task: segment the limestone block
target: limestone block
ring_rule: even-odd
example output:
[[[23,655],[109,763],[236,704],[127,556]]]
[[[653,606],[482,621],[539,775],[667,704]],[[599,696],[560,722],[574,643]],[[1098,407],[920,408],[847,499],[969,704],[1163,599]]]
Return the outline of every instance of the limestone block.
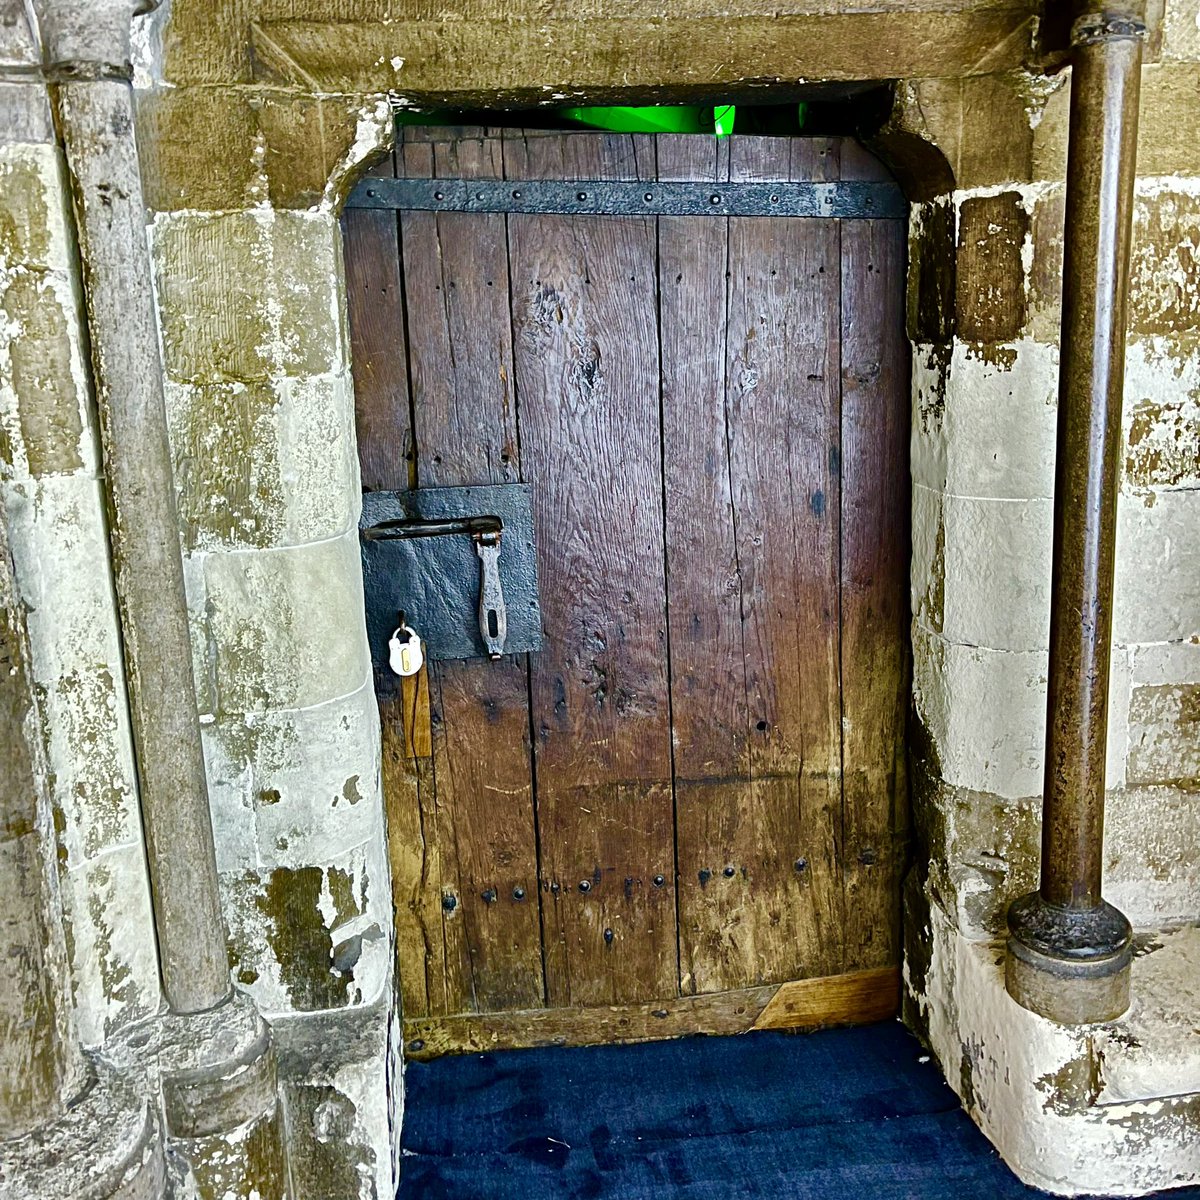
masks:
[[[260,210],[219,214],[159,214],[150,226],[166,372],[174,382],[253,382],[284,375],[305,376],[337,373],[345,367],[346,353],[340,298],[337,224],[330,215]]]
[[[941,423],[926,425],[913,421],[912,470],[914,482],[961,496],[1016,500],[1042,499],[1052,497],[1056,446],[1058,362],[1056,347],[1024,339],[1013,344],[1010,363],[995,362],[956,342],[943,383]],[[914,389],[933,387],[926,370],[914,370]]]
[[[1200,322],[1200,276],[1195,267],[1200,252],[1200,190],[1183,191],[1182,184],[1172,182],[1171,188],[1140,189],[1135,199],[1129,297],[1131,331],[1143,335],[1169,335],[1189,332]]]
[[[1166,0],[1163,22],[1163,35],[1162,56],[1164,60],[1200,61],[1200,4],[1195,0]]]
[[[915,708],[935,747],[944,780],[951,785],[1015,800],[1041,794],[1046,712],[1046,652],[1000,651],[956,644],[913,624],[913,680]]]
[[[1188,642],[1133,647],[1129,712],[1129,749],[1128,782],[1133,785],[1164,784],[1200,791],[1200,643]]]
[[[0,148],[0,271],[20,266],[36,269],[64,269],[71,260],[73,243],[64,202],[65,174],[60,150],[55,143],[6,142]]]
[[[1158,786],[1112,790],[1106,798],[1104,881],[1105,897],[1123,911],[1135,927],[1152,927],[1195,920],[1200,899],[1200,789]]]
[[[939,634],[943,631],[945,600],[945,533],[942,510],[945,498],[939,491],[913,483],[911,532],[913,552],[910,574],[910,607],[915,620],[928,630]]]
[[[0,273],[0,460],[9,463],[17,473],[40,477],[83,469],[95,472],[98,453],[90,416],[89,385],[82,354],[77,295],[72,281],[59,271],[17,269]]]
[[[274,379],[247,383],[167,384],[166,393],[182,534],[185,549],[264,548],[296,545],[340,535],[355,526],[360,502],[351,387],[347,373],[295,379]]]
[[[283,549],[204,554],[202,572],[188,571],[193,590],[201,573],[203,594],[191,598],[193,611],[203,613],[207,683],[216,718],[245,713],[309,707],[358,691],[370,675],[357,530],[319,543]]]
[[[203,730],[219,869],[225,872],[267,865],[296,867],[340,856],[373,837],[384,838],[380,791],[378,718],[372,684],[368,682],[355,693],[312,708],[287,712],[254,713],[206,725]]]
[[[255,98],[242,89],[205,87],[185,88],[161,87],[135,91],[137,135],[145,205],[152,213],[183,209],[213,211],[250,208],[264,200],[266,192],[261,155]]]
[[[1139,492],[1154,488],[1200,488],[1200,345],[1181,345],[1173,338],[1135,338],[1127,346],[1124,407],[1125,435],[1122,487],[1125,492]]]
[[[335,1196],[367,1200],[394,1195],[399,1177],[399,1135],[403,1106],[403,1084],[398,1021],[390,978],[379,1001],[368,1007],[315,1014],[280,1014],[272,1022],[290,1136],[289,1153],[297,1200],[322,1200]]]
[[[126,843],[141,843],[141,830],[116,609],[110,573],[103,498],[97,481],[79,473],[2,488],[18,585],[27,608],[34,676],[40,695],[49,764],[54,777],[53,798],[61,812],[60,849],[68,865]]]
[[[321,863],[295,867],[268,867],[221,874],[224,908],[230,939],[230,960],[235,977],[266,1015],[370,1004],[381,996],[390,975],[392,912],[391,892],[383,837],[376,836],[336,858],[325,856]]]
[[[103,856],[70,865],[60,876],[77,1027],[84,1045],[102,1046],[115,1031],[158,1010],[161,1002],[154,920],[146,874],[144,849],[140,841],[111,848]]]
[[[1156,491],[1145,497],[1121,497],[1118,508],[1114,627],[1114,640],[1124,643],[1179,641],[1200,637],[1200,592],[1195,585],[1200,576],[1200,491]]]
[[[1029,230],[1029,216],[1020,192],[1012,190],[980,195],[968,195],[959,202],[959,217],[956,308],[958,336],[966,342],[987,344],[1012,342],[1019,334],[1026,320],[1026,304],[1023,253]]]
[[[948,641],[1000,650],[1043,651],[1049,645],[1049,599],[1052,553],[1052,502],[1048,500],[995,500],[946,495],[942,502],[944,537],[944,607],[942,633]]]
[[[1148,66],[1143,70],[1140,104],[1141,113],[1138,144],[1138,173],[1144,176],[1200,176],[1200,144],[1193,135],[1193,120],[1200,83],[1200,56],[1189,50],[1191,61],[1172,61]],[[1180,35],[1187,26],[1186,18],[1176,23]],[[1182,37],[1176,37],[1176,49],[1182,49]],[[1170,52],[1169,44],[1164,46],[1164,55]]]
[[[915,1005],[926,1023],[930,1044],[950,1083],[971,1115],[1023,1182],[1059,1194],[1139,1194],[1200,1181],[1200,1145],[1192,1135],[1197,1101],[1190,1064],[1196,1061],[1193,1007],[1172,1002],[1181,992],[1171,981],[1190,968],[1189,948],[1162,934],[1156,940],[1162,949],[1134,960],[1132,986],[1136,1001],[1128,1016],[1107,1026],[1074,1028],[1057,1025],[1022,1008],[1005,992],[1003,943],[964,938],[936,902],[929,905],[927,959]],[[1110,1098],[1105,1080],[1122,1077],[1154,1082],[1149,1096]],[[1188,1072],[1182,1075],[1176,1070],[1180,1041],[1189,1041]]]

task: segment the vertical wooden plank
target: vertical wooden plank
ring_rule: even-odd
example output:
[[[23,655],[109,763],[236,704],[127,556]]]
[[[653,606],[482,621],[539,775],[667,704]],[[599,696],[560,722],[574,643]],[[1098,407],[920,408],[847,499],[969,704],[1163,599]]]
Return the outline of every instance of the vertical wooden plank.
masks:
[[[839,436],[838,367],[838,234],[834,222],[735,217],[729,221],[724,403],[742,646],[741,669],[748,716],[744,758],[730,779],[702,783],[678,780],[681,960],[691,965],[683,981],[700,992],[839,972],[841,965],[842,886],[838,859],[841,818],[838,665],[838,493],[835,470]],[[836,178],[836,145],[811,139],[734,138],[729,172],[733,180],[796,180]],[[678,728],[692,702],[673,686],[672,699]],[[673,567],[670,578],[673,611],[685,585]],[[690,471],[703,474],[708,464],[693,461]]]
[[[351,369],[355,395],[356,429],[363,487],[368,490],[390,490],[409,486],[408,463],[411,454],[406,340],[398,248],[397,220],[395,212],[347,208],[342,221],[348,320],[352,334]],[[370,170],[374,176],[389,177],[394,173],[391,156]]]
[[[611,1004],[675,994],[677,965],[671,864],[673,860],[664,586],[654,221],[648,218],[517,217],[509,219],[514,345],[523,471],[534,489],[546,646],[531,662],[548,995],[550,1005]],[[518,134],[505,141],[506,178],[653,178],[653,140],[620,135],[580,134],[525,139]]]
[[[902,221],[853,221],[842,224],[842,659],[846,920],[846,970],[899,962],[900,884],[907,838],[907,812],[903,741],[907,667],[908,604],[908,368],[903,313],[906,229]],[[843,178],[887,178],[882,166],[858,147],[847,146],[842,165]]]
[[[352,343],[351,368],[355,394],[356,430],[363,486],[369,490],[394,490],[409,487],[412,454],[407,355],[396,214],[392,212],[348,208],[342,219],[342,232],[347,284],[347,311]],[[428,1013],[444,1012],[445,953],[439,914],[440,898],[436,881],[430,886],[419,777],[422,771],[411,742],[403,695],[380,700],[383,787],[396,928],[396,961],[399,983],[408,1011]],[[375,166],[370,173],[385,177],[394,174],[394,160],[390,157]]]
[[[443,923],[449,939],[462,938],[468,967],[449,990],[450,1012],[539,1007],[544,999],[529,729],[527,665],[524,656],[493,663],[478,659],[431,664],[434,806],[453,832],[453,844],[442,847],[443,864],[454,868],[444,879]],[[405,288],[410,337],[418,482],[425,487],[515,482],[520,470],[512,389],[512,361],[505,218],[501,215],[408,213],[402,219]],[[402,145],[401,171],[409,176],[497,178],[502,170],[500,141],[477,129],[437,130],[417,134]]]

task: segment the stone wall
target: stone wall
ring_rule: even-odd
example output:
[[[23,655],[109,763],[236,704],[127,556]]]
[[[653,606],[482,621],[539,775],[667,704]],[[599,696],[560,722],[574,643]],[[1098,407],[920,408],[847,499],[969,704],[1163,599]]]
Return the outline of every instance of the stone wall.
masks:
[[[913,406],[913,616],[916,814],[931,867],[930,887],[962,932],[974,938],[1000,933],[1007,901],[1036,885],[1045,713],[1068,79],[1015,75],[915,85],[905,100],[928,136],[946,150],[956,175],[954,191],[915,210],[914,266],[943,248],[930,234],[955,217],[957,275],[943,286],[941,320],[916,315]],[[1130,302],[1108,764],[1106,894],[1141,928],[1200,918],[1200,725],[1200,345],[1195,326],[1200,305],[1200,152],[1178,135],[1200,103],[1200,47],[1195,0],[1171,0],[1144,73]]]

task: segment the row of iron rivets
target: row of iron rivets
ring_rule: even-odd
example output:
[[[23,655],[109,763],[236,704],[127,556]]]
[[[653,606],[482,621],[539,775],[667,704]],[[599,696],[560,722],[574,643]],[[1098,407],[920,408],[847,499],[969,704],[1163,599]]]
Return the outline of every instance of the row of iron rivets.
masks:
[[[877,862],[877,855],[874,849],[867,847],[858,856],[859,864],[870,866]],[[458,903],[457,897],[452,893],[443,896],[442,906],[448,912],[454,912]],[[481,898],[490,905],[498,900],[498,893],[493,887],[481,892]],[[796,873],[803,873],[809,869],[809,861],[801,856],[792,864]],[[522,886],[515,886],[511,894],[513,900],[519,902],[525,900],[526,892]],[[591,880],[584,879],[579,882],[578,890],[585,894],[591,891],[593,884]],[[653,887],[660,888],[665,885],[666,880],[664,875],[658,874],[652,878]],[[724,868],[722,874],[727,878],[733,878],[737,873],[736,867],[729,865]],[[556,895],[561,891],[561,885],[556,882],[549,885],[549,890]],[[708,872],[702,872],[706,877],[710,877]]]

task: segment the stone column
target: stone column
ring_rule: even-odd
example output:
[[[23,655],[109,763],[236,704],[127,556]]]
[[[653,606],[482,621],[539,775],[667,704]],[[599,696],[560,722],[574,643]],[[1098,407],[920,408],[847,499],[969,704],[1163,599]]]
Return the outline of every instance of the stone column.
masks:
[[[37,708],[29,674],[30,653],[22,606],[17,596],[4,520],[0,517],[0,763],[0,878],[4,899],[0,915],[0,1049],[0,1194],[15,1200],[72,1195],[95,1200],[156,1200],[164,1185],[162,1151],[152,1110],[134,1086],[102,1064],[92,1063],[81,1051],[74,1023],[56,878],[53,832]]]
[[[110,509],[112,553],[123,638],[162,983],[170,1013],[122,1030],[105,1048],[108,1060],[155,1095],[169,1148],[169,1193],[210,1198],[234,1194],[281,1200],[291,1192],[271,1032],[252,1002],[231,986],[196,700],[175,497],[131,89],[130,38],[132,17],[147,6],[131,0],[47,0],[37,6],[47,80],[72,187]]]
[[[1020,898],[1010,906],[1006,982],[1009,993],[1025,1007],[1067,1025],[1114,1019],[1128,1008],[1131,931],[1127,918],[1101,897],[1106,750],[1117,498],[1121,446],[1127,288],[1144,24],[1135,13],[1106,10],[1081,14],[1072,28],[1072,79],[1066,201],[1048,702],[1040,890]]]

